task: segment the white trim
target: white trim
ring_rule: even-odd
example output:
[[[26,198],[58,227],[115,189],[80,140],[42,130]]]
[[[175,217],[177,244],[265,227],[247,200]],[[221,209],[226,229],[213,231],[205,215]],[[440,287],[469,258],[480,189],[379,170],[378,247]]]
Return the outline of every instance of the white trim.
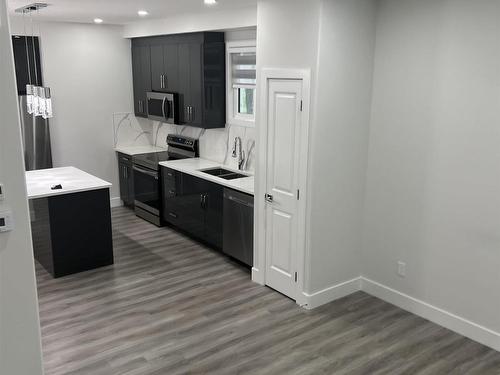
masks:
[[[304,302],[301,305],[307,309],[313,309],[327,303],[329,303],[361,290],[366,293],[430,321],[441,326],[496,350],[500,352],[500,333],[428,303],[408,295],[362,276],[357,278],[338,284],[310,294],[303,292],[303,298]]]
[[[361,277],[361,290],[371,295],[394,305],[446,328],[494,349],[500,352],[500,333],[492,330],[449,312],[418,299],[405,294],[379,283],[364,277]]]
[[[251,273],[252,281],[253,281],[259,284],[264,285],[265,285],[265,282],[263,273],[259,271],[259,269],[255,267],[252,267],[252,275]]]
[[[231,53],[244,52],[256,52],[256,40],[239,40],[235,41],[230,41],[226,42],[226,124],[247,127],[255,127],[255,120],[257,115],[255,101],[256,103],[256,91],[254,95],[254,115],[242,115],[237,113],[237,101],[236,97],[237,95],[236,90],[233,86]],[[257,92],[257,87],[252,87],[256,90]],[[246,86],[251,87],[251,84]]]
[[[110,207],[112,208],[119,207],[123,206],[123,202],[119,197],[115,197],[110,199]]]
[[[267,124],[267,104],[268,80],[273,79],[285,79],[302,80],[302,99],[303,103],[302,112],[302,133],[299,137],[306,142],[301,142],[301,151],[299,171],[299,186],[301,197],[298,203],[298,212],[297,255],[296,270],[298,274],[295,296],[288,296],[295,299],[298,304],[302,305],[306,303],[303,293],[305,286],[305,251],[307,243],[306,239],[307,209],[307,191],[308,169],[310,116],[311,86],[311,69],[286,69],[264,68],[260,70],[259,86],[260,94],[257,108],[259,115],[259,126],[256,127],[258,148],[255,181],[255,206],[254,263],[255,269],[252,273],[252,280],[261,284],[265,284],[266,274],[265,211],[264,195],[266,191],[267,159],[267,128],[263,125]]]
[[[304,307],[307,309],[313,309],[322,305],[336,300],[347,296],[353,293],[357,292],[361,290],[361,277],[358,277],[351,280],[346,281],[342,283],[329,287],[317,292],[310,294],[304,292],[303,294],[305,302]]]

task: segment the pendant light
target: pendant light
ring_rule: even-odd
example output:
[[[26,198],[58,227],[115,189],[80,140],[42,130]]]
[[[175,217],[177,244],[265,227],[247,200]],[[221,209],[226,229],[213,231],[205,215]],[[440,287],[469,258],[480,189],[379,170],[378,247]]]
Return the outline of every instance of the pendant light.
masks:
[[[51,93],[50,88],[39,85],[38,76],[38,70],[35,47],[34,24],[32,14],[35,10],[39,15],[39,9],[44,8],[48,5],[44,3],[34,3],[15,10],[23,13],[23,22],[25,38],[25,44],[27,60],[29,84],[26,85],[27,107],[27,112],[36,116],[40,116],[45,119],[53,117]],[[28,37],[26,34],[26,25],[25,16],[28,12],[30,16],[31,28],[31,45],[33,57],[35,78],[32,82],[30,59],[28,44]],[[41,40],[41,27],[39,21],[38,26],[38,33]]]

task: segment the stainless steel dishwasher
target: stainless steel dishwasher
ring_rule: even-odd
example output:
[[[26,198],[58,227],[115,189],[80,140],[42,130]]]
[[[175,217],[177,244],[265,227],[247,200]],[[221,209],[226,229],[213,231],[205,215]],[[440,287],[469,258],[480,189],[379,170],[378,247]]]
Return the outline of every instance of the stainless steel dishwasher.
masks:
[[[253,266],[253,244],[254,222],[254,197],[250,195],[229,189],[224,189],[223,222],[224,222],[223,231],[223,252],[249,266]]]

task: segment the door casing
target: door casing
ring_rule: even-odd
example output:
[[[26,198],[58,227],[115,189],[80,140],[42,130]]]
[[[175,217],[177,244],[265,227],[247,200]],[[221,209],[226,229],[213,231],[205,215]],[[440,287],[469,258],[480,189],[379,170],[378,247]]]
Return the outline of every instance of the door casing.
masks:
[[[298,202],[298,223],[296,264],[297,278],[295,296],[291,296],[301,307],[307,303],[306,298],[303,292],[306,284],[306,249],[308,245],[308,229],[307,210],[309,197],[307,192],[309,163],[310,103],[310,80],[311,73],[309,69],[286,69],[264,68],[261,72],[259,89],[260,97],[257,110],[259,114],[256,129],[257,135],[258,153],[256,159],[255,190],[254,255],[254,265],[252,269],[252,280],[265,286],[266,278],[266,204],[264,197],[267,187],[267,147],[268,101],[269,81],[275,79],[288,80],[302,80],[302,127],[300,135],[302,140],[300,148],[299,182],[300,198]]]

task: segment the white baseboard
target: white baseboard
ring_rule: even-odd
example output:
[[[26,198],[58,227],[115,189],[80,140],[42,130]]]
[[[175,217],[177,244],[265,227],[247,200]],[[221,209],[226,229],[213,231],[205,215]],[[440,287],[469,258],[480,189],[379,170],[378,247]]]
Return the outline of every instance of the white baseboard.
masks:
[[[122,200],[118,197],[115,197],[110,199],[110,204],[111,208],[118,207],[122,206],[123,204]]]
[[[324,304],[325,304],[344,297],[348,295],[356,292],[360,290],[361,286],[361,279],[362,278],[358,277],[351,280],[335,285],[314,293],[310,294],[303,292],[305,304],[304,307],[307,309],[313,309]]]
[[[252,281],[261,285],[265,285],[265,281],[263,277],[263,273],[259,271],[259,269],[255,267],[252,267],[251,273],[252,275]]]
[[[361,277],[361,290],[371,295],[394,305],[446,328],[451,330],[498,351],[500,351],[500,333],[494,331],[427,303],[364,277]]]

